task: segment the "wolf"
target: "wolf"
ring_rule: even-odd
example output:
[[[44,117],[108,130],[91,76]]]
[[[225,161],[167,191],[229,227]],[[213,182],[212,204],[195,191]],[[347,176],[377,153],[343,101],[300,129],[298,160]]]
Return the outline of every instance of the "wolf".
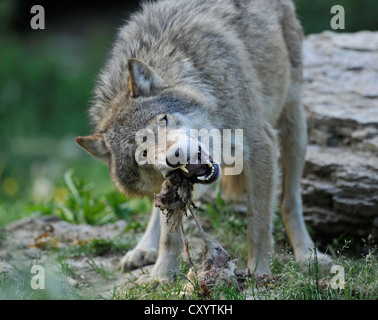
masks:
[[[220,181],[225,194],[236,197],[243,193],[247,194],[246,240],[248,244],[248,267],[258,273],[269,273],[269,263],[273,251],[272,218],[276,198],[280,157],[282,166],[281,207],[284,224],[297,261],[307,260],[314,244],[306,229],[303,217],[300,182],[305,157],[307,140],[305,116],[301,98],[302,84],[302,44],[303,34],[292,0],[162,0],[142,4],[141,9],[130,17],[127,23],[121,27],[106,62],[97,79],[89,114],[94,129],[93,134],[75,138],[79,146],[108,165],[111,177],[120,191],[129,196],[146,196],[151,198],[160,191],[164,179],[175,170],[179,170],[193,182],[196,189]],[[158,149],[140,148],[135,135],[144,127],[156,133],[161,127],[168,133],[179,128],[183,133],[178,139],[167,143],[165,153],[179,156],[190,138],[188,133],[190,129],[243,129],[243,171],[237,175],[222,174],[225,163],[214,161],[206,148],[199,143],[198,153],[206,159],[206,164],[192,164],[188,162],[170,163],[167,156],[162,156],[166,161],[140,164],[139,160],[150,154],[160,157]],[[168,279],[179,267],[178,256],[182,247],[180,235],[175,230],[171,235],[164,214],[153,208],[146,230],[136,247],[123,257],[120,264],[128,270],[155,263],[149,275],[144,275],[138,280]]]

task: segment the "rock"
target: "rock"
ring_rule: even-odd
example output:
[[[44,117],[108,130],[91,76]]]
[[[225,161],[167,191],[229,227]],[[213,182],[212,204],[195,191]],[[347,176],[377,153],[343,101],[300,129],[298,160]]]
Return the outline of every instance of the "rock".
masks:
[[[304,174],[302,182],[305,219],[308,225],[323,234],[334,236],[344,234],[366,237],[370,234],[377,238],[378,234],[377,220],[378,216],[378,32],[365,31],[351,34],[344,34],[328,32],[308,36],[304,43],[304,103],[307,113],[309,143]]]
[[[124,278],[124,273],[117,270],[119,261],[126,252],[126,250],[115,248],[111,249],[107,248],[115,243],[115,238],[126,243],[132,236],[123,232],[127,223],[123,220],[104,225],[94,226],[82,224],[78,225],[67,223],[54,216],[43,216],[35,218],[25,218],[0,229],[2,240],[0,244],[0,279],[10,276],[17,280],[22,275],[27,279],[32,278],[31,267],[36,264],[43,266],[46,273],[46,290],[55,298],[74,298],[67,290],[67,286],[82,289],[80,294],[84,294],[83,290],[87,287],[86,298],[93,295],[106,296],[111,296],[114,286],[119,284]],[[18,295],[31,289],[27,281],[21,285],[25,286],[20,292],[16,290],[10,293],[12,298],[22,298]],[[93,251],[86,249],[85,245],[90,243],[97,244],[99,250]],[[59,255],[64,258],[60,260]],[[0,300],[2,292],[0,289]]]

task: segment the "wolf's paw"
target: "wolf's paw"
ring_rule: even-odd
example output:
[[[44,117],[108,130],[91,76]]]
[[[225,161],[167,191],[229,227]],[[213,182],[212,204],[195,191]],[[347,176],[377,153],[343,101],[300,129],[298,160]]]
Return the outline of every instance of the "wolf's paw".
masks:
[[[330,255],[323,253],[319,251],[316,252],[316,256],[313,251],[308,251],[308,252],[300,254],[296,253],[295,256],[295,260],[298,262],[302,262],[315,261],[317,258],[318,264],[325,265],[329,264],[332,262],[332,258]]]
[[[141,285],[150,285],[155,286],[159,284],[160,284],[164,285],[169,283],[173,280],[166,276],[161,276],[161,277],[153,275],[154,274],[143,274],[136,280],[136,284]]]
[[[157,258],[157,251],[153,249],[141,249],[135,248],[135,249],[128,251],[126,255],[122,258],[120,262],[120,266],[122,269],[131,270],[147,265],[153,264],[156,262]]]
[[[173,257],[168,255],[168,256],[160,257],[155,264],[149,274],[144,274],[140,276],[136,282],[138,284],[166,284],[175,280],[179,267],[177,260]]]
[[[164,268],[158,268],[160,267],[155,265],[154,267],[149,274],[144,274],[139,277],[136,282],[137,284],[142,285],[148,284],[152,285],[163,284],[163,285],[174,281],[175,277],[173,273],[167,272],[168,271]]]

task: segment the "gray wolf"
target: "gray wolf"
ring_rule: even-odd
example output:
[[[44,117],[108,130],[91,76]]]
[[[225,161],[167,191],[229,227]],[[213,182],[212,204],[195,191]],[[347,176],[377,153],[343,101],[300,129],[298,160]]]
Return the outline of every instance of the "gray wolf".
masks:
[[[305,117],[301,99],[302,75],[302,29],[296,17],[293,3],[289,0],[164,0],[144,4],[120,30],[105,65],[97,78],[92,105],[88,111],[95,130],[92,135],[76,138],[77,144],[107,164],[113,181],[120,191],[131,196],[152,196],[160,191],[164,177],[172,171],[187,168],[165,162],[140,165],[137,160],[159,151],[146,149],[137,152],[136,133],[144,127],[155,132],[162,126],[168,133],[179,128],[185,133],[194,128],[243,129],[243,172],[238,175],[222,175],[223,163],[210,162],[216,172],[207,181],[197,178],[210,175],[203,166],[187,170],[196,187],[216,182],[220,179],[226,193],[234,197],[246,191],[248,210],[247,219],[248,267],[259,273],[268,273],[273,244],[271,229],[272,214],[275,203],[278,180],[278,151],[282,161],[282,194],[281,207],[284,223],[297,260],[304,261],[314,245],[305,227],[302,212],[302,203],[300,191],[300,179],[303,167],[307,141]],[[164,215],[154,208],[145,233],[136,247],[127,253],[120,263],[129,269],[155,263],[151,273],[144,276],[144,280],[167,277],[168,272],[178,270],[179,264],[177,257],[181,249],[181,239],[177,232],[169,234]],[[167,153],[181,154],[182,142],[189,138],[185,134],[167,145]],[[210,152],[199,145],[202,155]]]

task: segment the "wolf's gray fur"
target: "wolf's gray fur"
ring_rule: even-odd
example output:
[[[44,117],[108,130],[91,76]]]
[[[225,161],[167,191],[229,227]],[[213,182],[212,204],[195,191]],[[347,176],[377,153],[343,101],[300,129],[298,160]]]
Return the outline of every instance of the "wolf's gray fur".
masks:
[[[120,190],[128,194],[151,196],[159,191],[165,174],[169,168],[151,165],[139,166],[135,159],[135,133],[142,128],[151,128],[155,130],[162,115],[168,115],[168,128],[236,128],[244,130],[244,170],[240,176],[224,176],[221,181],[225,189],[240,192],[247,191],[248,198],[247,239],[249,246],[248,267],[259,272],[269,272],[269,254],[272,250],[271,219],[277,182],[277,143],[280,145],[283,171],[283,186],[282,209],[285,224],[298,261],[306,258],[313,243],[304,227],[300,189],[300,179],[306,147],[306,126],[301,100],[302,64],[301,50],[303,34],[291,0],[163,0],[146,4],[121,28],[109,57],[97,80],[92,107],[89,112],[96,132],[91,136],[77,138],[77,142],[90,153],[109,164],[111,176]],[[167,272],[179,268],[176,257],[180,247],[180,240],[177,234],[169,236],[163,218],[159,229],[159,212],[154,209],[146,232],[137,247],[126,255],[122,262],[128,269],[157,261],[149,277],[164,277]],[[277,142],[276,129],[280,135]]]

